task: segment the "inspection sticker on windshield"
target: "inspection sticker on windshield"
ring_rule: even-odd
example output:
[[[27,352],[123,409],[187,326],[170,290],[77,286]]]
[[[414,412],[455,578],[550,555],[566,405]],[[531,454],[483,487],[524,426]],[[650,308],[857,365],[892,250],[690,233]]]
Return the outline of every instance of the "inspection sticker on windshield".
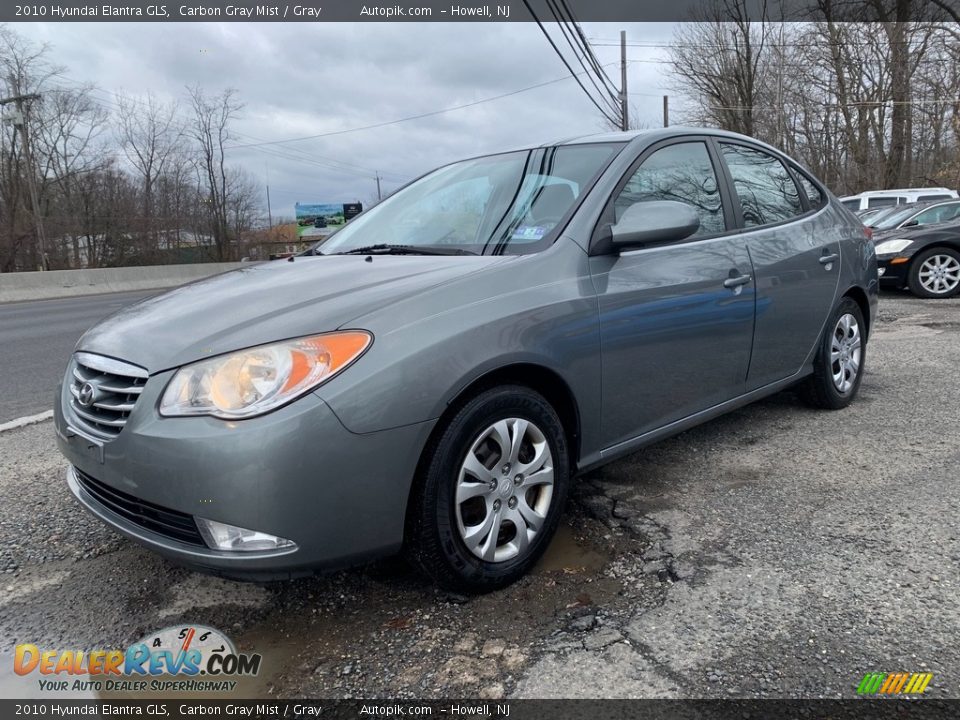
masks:
[[[520,225],[512,233],[511,239],[516,240],[539,240],[547,233],[547,227],[536,225]]]

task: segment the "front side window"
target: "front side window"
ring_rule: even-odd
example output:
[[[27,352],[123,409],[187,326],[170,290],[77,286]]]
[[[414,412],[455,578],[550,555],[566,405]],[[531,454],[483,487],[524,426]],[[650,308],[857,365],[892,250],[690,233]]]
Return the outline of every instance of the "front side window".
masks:
[[[742,210],[744,227],[754,227],[781,222],[799,215],[804,212],[797,187],[783,163],[775,157],[764,152],[740,145],[721,143],[721,151],[729,169]]]
[[[871,223],[874,228],[878,230],[886,230],[898,227],[903,223],[911,219],[917,212],[916,208],[912,206],[904,208],[886,210],[882,218],[878,219]]]
[[[638,168],[614,200],[615,221],[619,221],[625,210],[635,203],[650,201],[669,200],[682,202],[694,207],[700,218],[700,227],[692,238],[722,233],[726,228],[717,178],[706,145],[700,141],[673,144],[652,153]]]
[[[956,219],[960,214],[960,203],[954,203],[937,206],[922,212],[916,216],[915,220],[917,225],[927,225],[945,222]]]
[[[940,200],[952,199],[953,196],[949,195],[941,194],[934,195],[923,195],[917,197],[917,202],[933,201]]]
[[[469,160],[443,167],[406,187],[355,219],[332,235],[314,250],[323,255],[365,251],[372,248],[429,254],[515,254],[541,250],[555,238],[553,232],[623,144],[603,143],[540,148]]]

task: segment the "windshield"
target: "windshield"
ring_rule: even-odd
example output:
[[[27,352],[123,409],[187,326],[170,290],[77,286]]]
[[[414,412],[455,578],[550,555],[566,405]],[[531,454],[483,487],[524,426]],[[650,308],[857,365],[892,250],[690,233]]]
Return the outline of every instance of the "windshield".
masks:
[[[324,255],[375,250],[387,252],[399,251],[429,254],[517,254],[538,251],[555,240],[553,231],[623,144],[604,143],[541,148],[473,159],[443,167],[413,183],[356,218],[316,247],[313,251]]]
[[[914,205],[904,209],[893,210],[888,212],[881,217],[874,218],[870,223],[873,228],[880,230],[893,229],[919,211],[918,207]]]

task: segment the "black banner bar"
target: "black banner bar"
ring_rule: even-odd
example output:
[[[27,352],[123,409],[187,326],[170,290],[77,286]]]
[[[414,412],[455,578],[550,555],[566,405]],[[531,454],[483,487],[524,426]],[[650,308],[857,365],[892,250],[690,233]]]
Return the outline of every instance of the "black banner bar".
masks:
[[[114,0],[87,3],[82,0],[38,0],[34,2],[12,3],[4,1],[0,7],[0,22],[95,22],[112,21],[163,22],[437,22],[528,22],[551,17],[547,0],[465,0],[461,2],[446,0],[409,0],[370,2],[363,0],[304,0],[298,3],[214,0],[176,1]],[[828,11],[832,20],[863,22],[917,20],[957,20],[960,16],[960,0],[913,0],[909,4],[863,0],[777,0],[745,0],[745,17],[750,20],[797,21],[823,19]],[[653,22],[707,20],[717,5],[714,0],[671,0],[667,2],[638,0],[566,0],[578,21],[633,22]]]
[[[369,720],[375,718],[422,718],[463,720],[467,718],[496,718],[506,720],[767,720],[916,720],[956,718],[960,712],[960,700],[908,699],[890,697],[883,699],[817,700],[443,700],[288,700],[236,701],[187,699],[146,701],[0,700],[0,718],[135,717],[168,718],[266,718],[270,720],[321,718],[341,720]]]

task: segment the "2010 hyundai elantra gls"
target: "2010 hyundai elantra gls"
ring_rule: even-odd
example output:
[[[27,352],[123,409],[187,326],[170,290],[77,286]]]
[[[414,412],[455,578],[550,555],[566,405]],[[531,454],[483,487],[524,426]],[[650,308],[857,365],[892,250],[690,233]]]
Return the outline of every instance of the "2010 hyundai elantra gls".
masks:
[[[807,171],[775,149],[748,138],[715,130],[667,130],[594,136],[454,163],[427,174],[358,217],[301,257],[232,271],[146,300],[102,321],[80,339],[57,397],[55,420],[59,446],[69,461],[68,486],[86,509],[125,535],[170,558],[234,577],[275,578],[359,562],[405,549],[420,567],[443,585],[474,591],[493,589],[515,580],[536,562],[556,530],[572,478],[657,440],[793,385],[816,407],[839,409],[852,402],[864,373],[866,345],[877,304],[877,265],[866,229]]]

